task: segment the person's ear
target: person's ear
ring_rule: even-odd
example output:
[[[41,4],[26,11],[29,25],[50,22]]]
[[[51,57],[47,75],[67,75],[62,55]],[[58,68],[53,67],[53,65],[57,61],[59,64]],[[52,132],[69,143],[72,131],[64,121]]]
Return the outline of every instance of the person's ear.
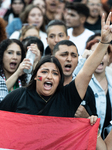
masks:
[[[48,41],[48,37],[46,39],[47,41],[47,43],[49,46]]]
[[[21,43],[23,39],[21,35],[20,39]]]
[[[33,79],[36,80],[37,80],[37,76]]]

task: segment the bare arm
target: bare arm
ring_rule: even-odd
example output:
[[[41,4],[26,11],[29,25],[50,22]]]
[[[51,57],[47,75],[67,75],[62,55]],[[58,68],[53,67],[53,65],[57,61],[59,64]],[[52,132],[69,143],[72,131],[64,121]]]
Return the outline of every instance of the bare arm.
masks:
[[[96,150],[112,150],[112,129],[104,141],[101,137],[101,135],[100,137],[98,133],[97,140]],[[90,118],[89,116],[90,122],[91,125],[95,124],[97,120],[97,116],[91,116]]]
[[[100,43],[102,42],[105,43],[109,43],[111,41],[112,37],[111,27],[110,24],[111,14],[110,12],[107,19],[105,23],[105,17],[106,16],[102,15],[102,19],[101,24],[102,24],[101,37],[101,42],[99,42],[99,43],[96,49],[93,53],[86,61],[83,67],[78,74],[75,80],[75,84],[78,92],[81,98],[83,99],[85,95],[88,85],[91,79],[92,75],[97,67],[101,62],[105,53],[107,50],[109,44],[104,44]]]
[[[97,138],[97,141],[96,150],[108,150],[106,145],[102,138],[101,137],[101,136]]]
[[[112,150],[112,128],[110,132],[108,135],[105,140],[104,139],[106,146],[107,144],[107,150]]]
[[[104,141],[103,140],[101,137],[101,136],[97,138],[97,145],[96,150],[112,150],[112,129]]]

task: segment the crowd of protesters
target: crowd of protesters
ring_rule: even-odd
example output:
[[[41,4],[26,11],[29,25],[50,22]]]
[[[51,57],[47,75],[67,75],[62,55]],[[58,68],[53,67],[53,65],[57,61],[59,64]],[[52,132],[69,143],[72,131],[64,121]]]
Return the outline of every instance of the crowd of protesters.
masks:
[[[0,110],[3,110],[28,114],[39,115],[65,117],[90,118],[94,124],[98,118],[97,117],[101,119],[97,141],[97,150],[112,150],[112,145],[111,141],[112,135],[112,130],[107,132],[111,125],[110,123],[112,119],[112,24],[111,26],[112,18],[111,12],[112,4],[110,0],[5,0],[0,2],[0,76]],[[36,55],[33,65],[28,58],[25,58],[28,48]],[[30,74],[25,74],[24,69],[29,69],[33,68]]]

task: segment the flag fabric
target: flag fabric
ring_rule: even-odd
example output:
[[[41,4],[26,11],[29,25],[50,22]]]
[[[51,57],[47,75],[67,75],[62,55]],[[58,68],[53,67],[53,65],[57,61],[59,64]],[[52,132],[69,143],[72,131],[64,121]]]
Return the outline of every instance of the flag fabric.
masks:
[[[10,112],[2,111],[0,111],[0,148],[3,149],[24,150],[96,150],[96,147],[97,135],[100,119],[97,119],[97,122],[92,126],[90,125],[90,121],[89,119],[81,118],[76,118],[56,117],[43,116],[33,115],[23,114]]]

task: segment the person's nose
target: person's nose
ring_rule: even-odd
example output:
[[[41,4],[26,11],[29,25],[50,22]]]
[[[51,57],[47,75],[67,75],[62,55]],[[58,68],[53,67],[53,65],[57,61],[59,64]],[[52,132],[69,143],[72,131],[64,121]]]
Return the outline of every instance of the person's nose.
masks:
[[[48,79],[52,79],[52,73],[50,71],[47,76]]]
[[[71,61],[72,60],[71,55],[68,55],[67,57],[67,61]]]
[[[36,14],[35,19],[36,22],[38,20],[38,16]]]
[[[15,52],[13,55],[13,59],[17,59],[17,54]]]
[[[55,38],[55,43],[58,43],[59,41],[59,37],[57,35]]]

